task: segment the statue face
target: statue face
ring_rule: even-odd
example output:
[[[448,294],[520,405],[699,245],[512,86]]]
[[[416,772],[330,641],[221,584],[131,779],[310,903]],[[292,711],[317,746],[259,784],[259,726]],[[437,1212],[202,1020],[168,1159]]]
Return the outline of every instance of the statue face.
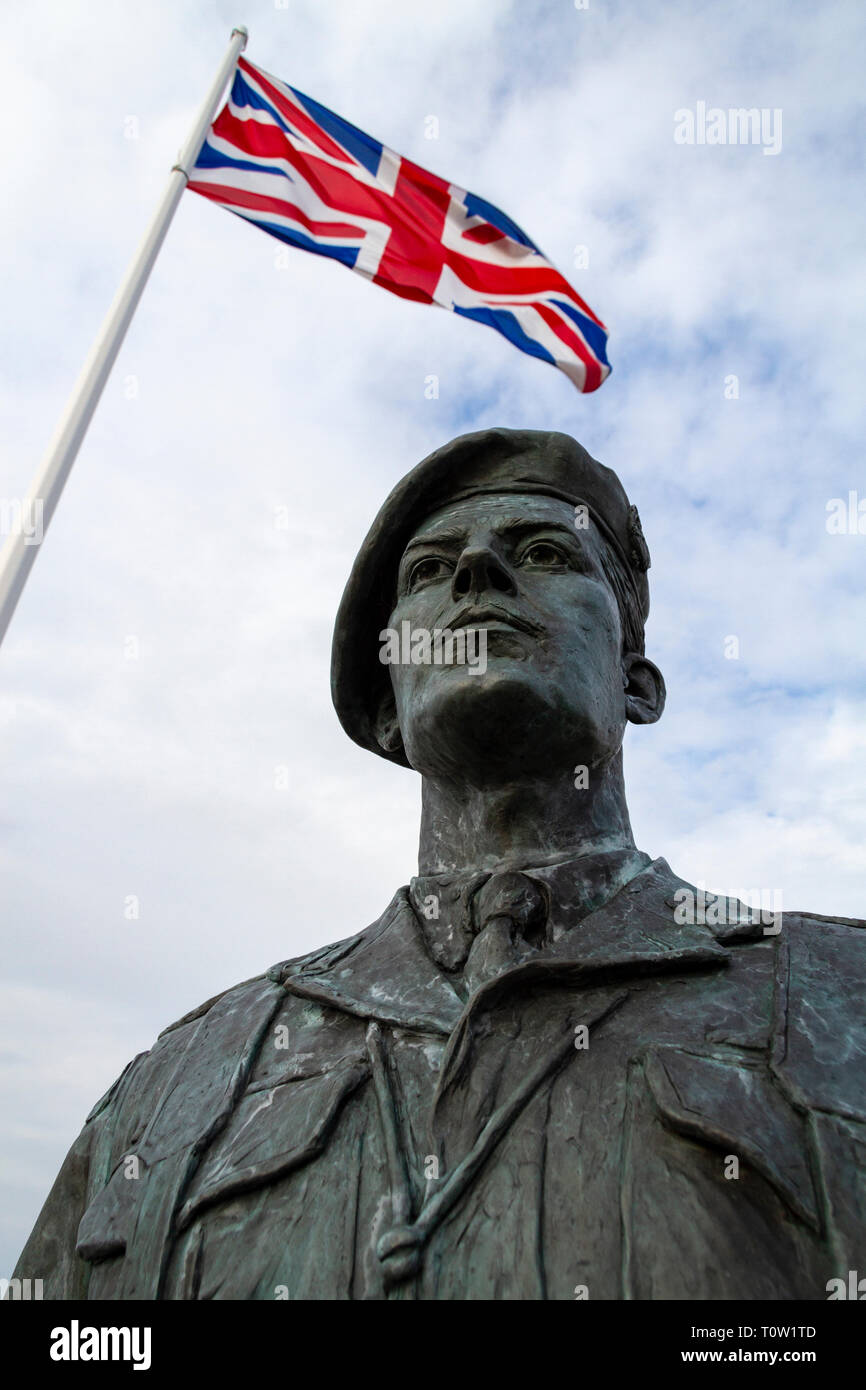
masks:
[[[603,540],[592,523],[584,530],[575,528],[573,507],[548,495],[476,495],[431,514],[408,543],[399,566],[396,601],[388,625],[397,632],[407,620],[412,631],[468,628],[486,631],[486,668],[482,674],[466,664],[390,664],[397,723],[409,761],[421,773],[469,780],[475,785],[571,770],[578,762],[594,767],[619,750],[627,718],[649,721],[661,712],[649,713],[647,672],[656,674],[651,662],[623,653],[619,611],[600,562]]]

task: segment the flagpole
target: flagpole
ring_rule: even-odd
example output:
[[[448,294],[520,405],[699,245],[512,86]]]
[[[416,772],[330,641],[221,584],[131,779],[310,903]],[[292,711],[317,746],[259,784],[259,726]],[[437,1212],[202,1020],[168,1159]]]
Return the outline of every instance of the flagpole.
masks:
[[[30,489],[22,501],[20,514],[0,554],[0,644],[4,638],[42,539],[49,524],[172,219],[216,113],[220,101],[249,35],[243,26],[232,30],[229,47],[188,138],[171,170],[161,202],[119,288],[83,368]]]

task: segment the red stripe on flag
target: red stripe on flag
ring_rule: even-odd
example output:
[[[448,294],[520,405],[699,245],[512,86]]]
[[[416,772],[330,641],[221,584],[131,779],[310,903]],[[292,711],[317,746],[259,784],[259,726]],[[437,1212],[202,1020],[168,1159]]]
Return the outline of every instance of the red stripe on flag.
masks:
[[[350,158],[346,151],[329,137],[308,115],[300,105],[288,99],[273,84],[262,71],[256,68],[245,59],[240,57],[237,65],[259,85],[280,113],[325,154],[345,161]]]
[[[572,349],[585,365],[587,374],[584,390],[590,392],[596,389],[603,379],[600,365],[583,341],[549,305],[538,303],[534,307],[543,320],[564,343]]]
[[[444,259],[466,286],[482,294],[501,295],[510,294],[515,295],[551,291],[558,291],[565,297],[583,307],[576,294],[559,272],[549,265],[528,264],[503,267],[475,259],[468,254],[445,247]]]
[[[235,148],[261,158],[285,158],[287,148],[291,148],[286,133],[271,120],[267,124],[253,119],[245,120],[237,117],[225,106],[214,123],[211,133]]]
[[[442,236],[450,201],[449,184],[406,158],[401,160],[393,197],[387,200],[382,215],[392,228],[373,281],[402,297],[422,302],[432,302],[445,259]]]
[[[363,235],[362,229],[347,223],[314,221],[295,204],[286,199],[281,199],[221,185],[197,181],[192,181],[187,185],[188,189],[229,208],[237,206],[253,211],[266,212],[289,217],[305,226],[313,235],[324,237],[345,237],[355,239]]]
[[[246,153],[260,158],[280,158],[286,161],[314,191],[323,204],[344,215],[356,214],[387,225],[392,219],[392,198],[382,190],[359,182],[349,170],[331,164],[314,154],[298,151],[284,131],[275,126],[240,119],[225,111],[221,115],[222,129],[217,133],[231,145],[235,156]],[[271,132],[268,136],[259,135],[262,131]]]
[[[505,234],[490,224],[484,224],[463,233],[464,239],[479,244],[488,244],[494,241],[505,239]]]

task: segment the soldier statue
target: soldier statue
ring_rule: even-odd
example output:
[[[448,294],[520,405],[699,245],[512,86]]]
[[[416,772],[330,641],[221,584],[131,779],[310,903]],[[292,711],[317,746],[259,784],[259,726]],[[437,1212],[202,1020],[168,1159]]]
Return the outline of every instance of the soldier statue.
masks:
[[[332,694],[344,730],[361,746],[422,776],[419,875],[397,891],[377,922],[297,959],[285,961],[191,1010],[131,1063],[92,1111],[64,1163],[15,1271],[56,1299],[825,1300],[852,1269],[866,1271],[866,1025],[865,923],[804,913],[771,914],[700,892],[634,846],[624,791],[621,748],[627,722],[652,724],[664,710],[665,682],[645,653],[649,556],[638,517],[616,475],[565,434],[496,428],[459,437],[423,460],[390,493],[362,545],[339,608],[333,645]],[[482,636],[486,660],[473,666],[414,637],[434,632]],[[410,659],[383,660],[384,633],[411,632]]]

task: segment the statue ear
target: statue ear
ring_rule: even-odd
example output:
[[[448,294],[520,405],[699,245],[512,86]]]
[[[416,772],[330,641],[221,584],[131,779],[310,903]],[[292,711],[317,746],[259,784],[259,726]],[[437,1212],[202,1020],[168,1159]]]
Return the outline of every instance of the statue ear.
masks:
[[[374,726],[377,741],[384,751],[391,753],[397,752],[402,746],[402,737],[397,717],[396,706],[393,691],[389,689],[381,699]]]
[[[656,722],[663,712],[666,698],[666,688],[662,674],[652,662],[638,653],[627,653],[623,659],[623,678],[625,690],[626,715],[629,721],[638,724],[648,724]]]

